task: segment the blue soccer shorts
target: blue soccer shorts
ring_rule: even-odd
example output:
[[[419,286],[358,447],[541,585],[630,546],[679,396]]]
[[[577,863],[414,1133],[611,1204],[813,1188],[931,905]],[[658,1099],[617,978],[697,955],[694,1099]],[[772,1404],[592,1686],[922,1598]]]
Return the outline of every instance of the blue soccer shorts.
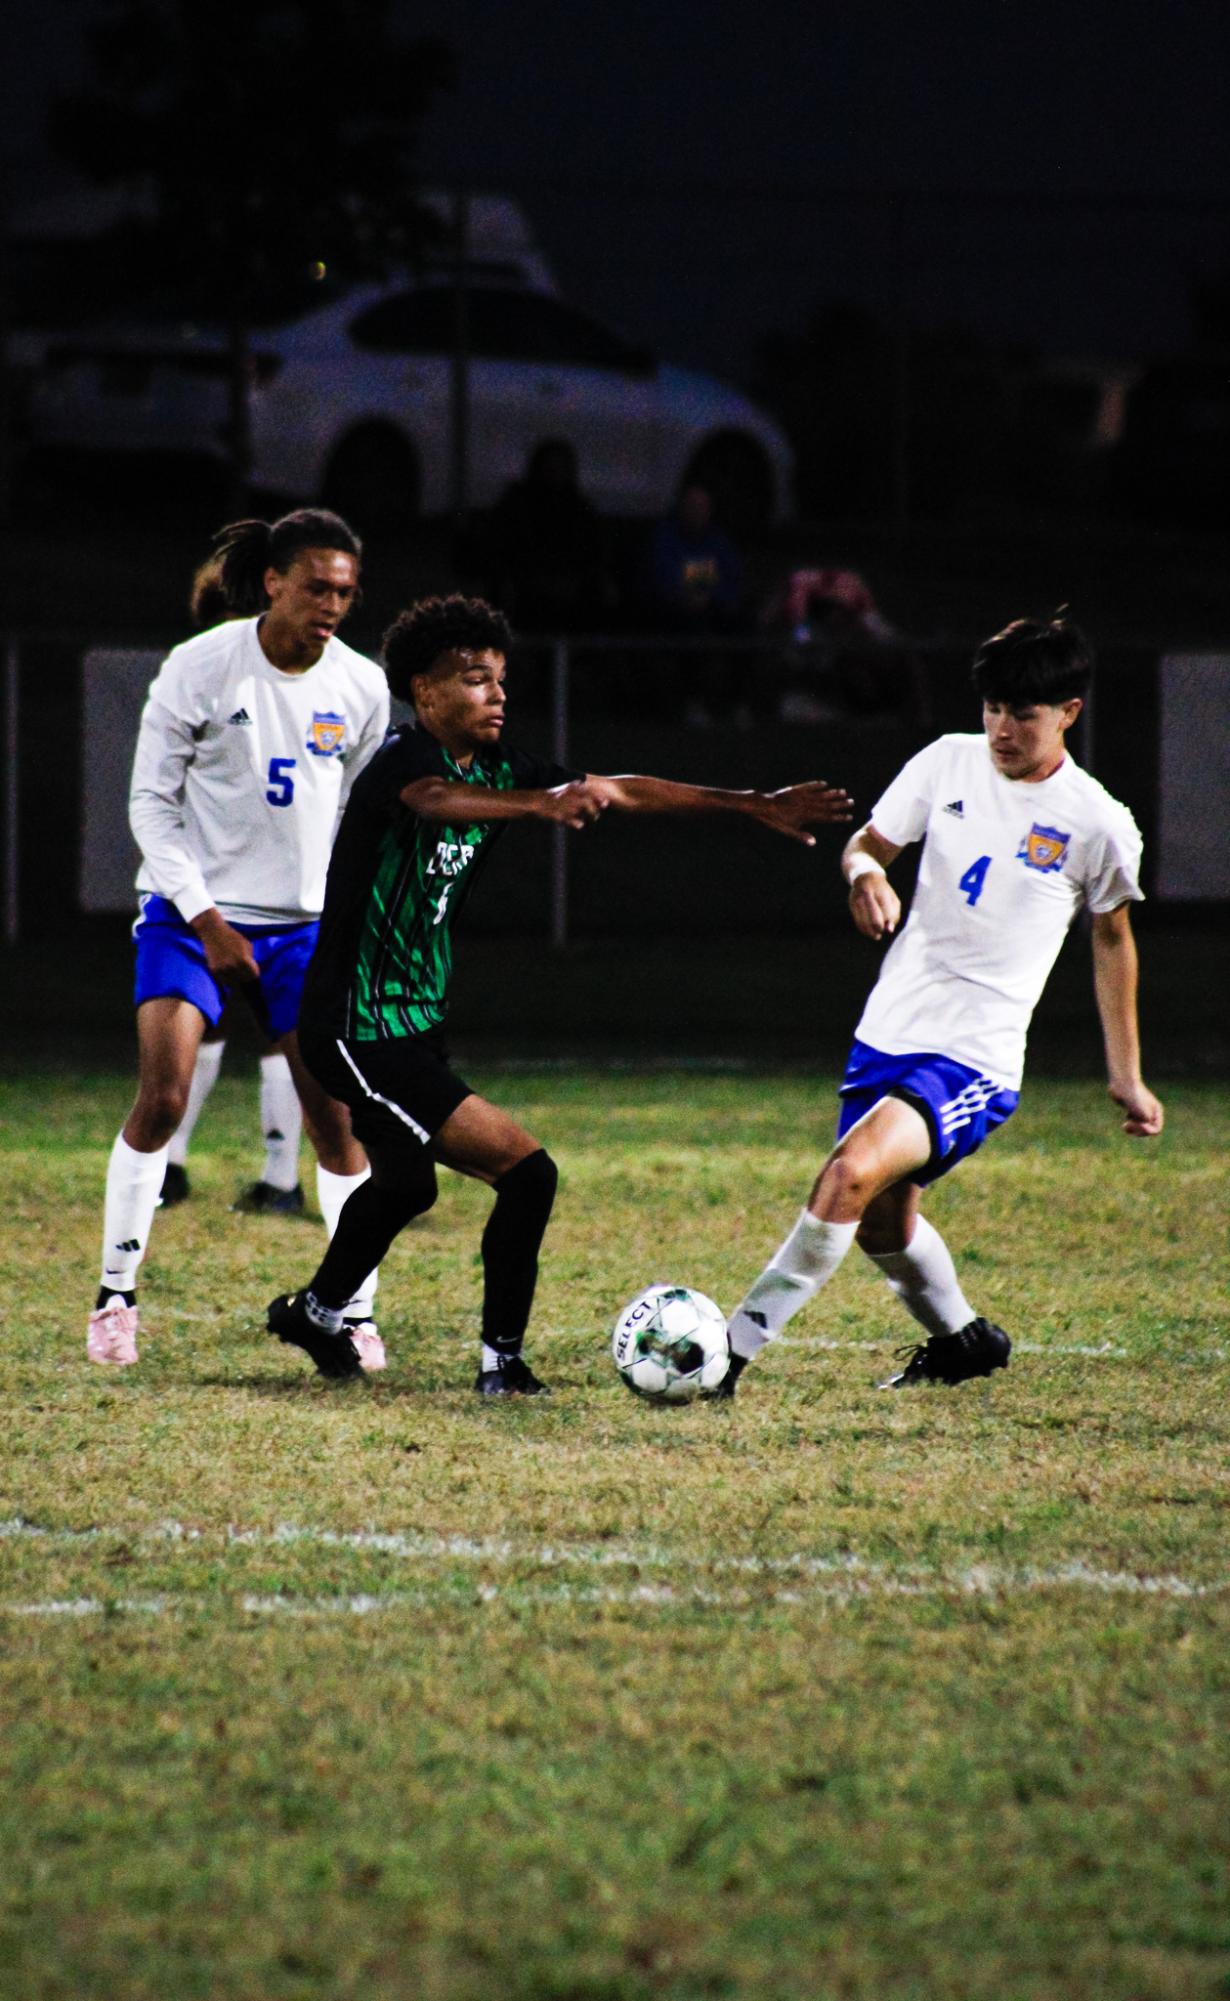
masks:
[[[209,970],[203,945],[170,900],[148,893],[140,898],[140,913],[132,930],[136,947],[135,1006],[155,998],[177,997],[194,1004],[212,1027],[220,1019],[229,991]],[[235,990],[249,1002],[261,1028],[273,1042],[296,1027],[307,967],[315,946],[319,925],[315,920],[285,927],[233,926],[249,940],[260,971],[258,982],[235,983]]]
[[[1006,1089],[971,1067],[937,1053],[913,1053],[902,1056],[888,1055],[855,1040],[839,1090],[840,1104],[837,1134],[839,1139],[884,1097],[898,1097],[921,1113],[931,1134],[932,1150],[928,1163],[908,1177],[922,1186],[934,1182],[979,1148],[987,1137],[1010,1117],[1019,1102],[1019,1092]]]

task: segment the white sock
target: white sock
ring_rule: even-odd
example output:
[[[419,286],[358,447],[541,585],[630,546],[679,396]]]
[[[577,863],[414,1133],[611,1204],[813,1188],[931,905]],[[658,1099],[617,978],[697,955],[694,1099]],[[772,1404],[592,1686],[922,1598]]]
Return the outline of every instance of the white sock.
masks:
[[[225,1041],[203,1042],[199,1046],[190,1083],[186,1108],[179,1126],[169,1142],[167,1157],[169,1162],[181,1167],[185,1165],[191,1136],[205,1102],[217,1081],[225,1045]]]
[[[896,1296],[928,1334],[956,1333],[976,1317],[959,1284],[951,1255],[942,1237],[923,1215],[917,1216],[913,1235],[905,1250],[872,1256]]]
[[[266,1159],[262,1177],[265,1183],[284,1192],[294,1189],[299,1182],[299,1156],[302,1125],[302,1110],[288,1061],[284,1054],[276,1051],[262,1056],[260,1063],[260,1110],[262,1130],[266,1145]]]
[[[508,1359],[508,1354],[492,1349],[487,1343],[482,1343],[480,1347],[480,1368],[484,1371],[498,1370]]]
[[[146,1249],[166,1167],[167,1151],[166,1145],[148,1154],[131,1149],[121,1134],[116,1137],[109,1160],[106,1184],[101,1279],[101,1286],[118,1293],[135,1291],[137,1272]]]
[[[339,1175],[325,1169],[318,1162],[316,1172],[318,1201],[329,1239],[333,1238],[342,1209],[349,1198],[370,1176],[370,1166],[354,1176]],[[374,1317],[374,1298],[378,1281],[378,1270],[373,1270],[353,1297],[345,1303],[343,1311],[347,1320],[370,1319]]]
[[[854,1240],[858,1224],[817,1221],[805,1208],[791,1231],[731,1317],[729,1330],[732,1352],[745,1360],[753,1357],[767,1343],[836,1271]]]

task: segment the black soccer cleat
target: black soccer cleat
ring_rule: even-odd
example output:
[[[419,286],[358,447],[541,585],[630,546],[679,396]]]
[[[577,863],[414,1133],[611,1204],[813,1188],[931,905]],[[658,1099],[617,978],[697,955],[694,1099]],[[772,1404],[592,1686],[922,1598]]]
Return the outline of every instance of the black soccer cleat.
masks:
[[[304,1210],[304,1193],[301,1183],[289,1190],[279,1189],[261,1179],[244,1190],[231,1205],[232,1213],[300,1215]]]
[[[336,1380],[355,1379],[363,1374],[360,1358],[353,1341],[345,1331],[334,1334],[316,1325],[308,1316],[304,1293],[276,1297],[267,1307],[267,1329],[286,1344],[298,1346],[309,1356],[322,1376]]]
[[[474,1387],[478,1394],[485,1397],[504,1397],[516,1395],[534,1396],[551,1394],[549,1387],[536,1377],[520,1355],[508,1355],[496,1369],[480,1369],[476,1377]]]
[[[881,1388],[900,1388],[924,1382],[952,1385],[989,1374],[1008,1365],[1011,1343],[1006,1333],[983,1318],[977,1318],[956,1333],[931,1336],[928,1341],[913,1348],[904,1369],[881,1384]]]
[[[747,1365],[748,1358],[732,1353],[727,1373],[713,1390],[704,1393],[703,1401],[732,1401],[736,1394],[738,1379]]]
[[[179,1164],[168,1162],[165,1168],[163,1181],[159,1197],[161,1206],[174,1206],[188,1199],[190,1194],[190,1182],[185,1167]]]

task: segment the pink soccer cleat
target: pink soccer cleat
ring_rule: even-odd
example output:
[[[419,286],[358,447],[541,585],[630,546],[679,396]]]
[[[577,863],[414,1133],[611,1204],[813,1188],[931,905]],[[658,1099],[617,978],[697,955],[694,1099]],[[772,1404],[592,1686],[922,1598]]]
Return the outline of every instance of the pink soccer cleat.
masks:
[[[387,1363],[384,1345],[374,1321],[366,1319],[359,1321],[346,1320],[345,1329],[358,1355],[360,1365],[364,1373],[374,1373],[386,1369]]]
[[[94,1363],[123,1366],[133,1364],[138,1360],[136,1338],[139,1328],[138,1308],[134,1305],[130,1306],[115,1298],[105,1306],[90,1312],[87,1336],[87,1358]]]

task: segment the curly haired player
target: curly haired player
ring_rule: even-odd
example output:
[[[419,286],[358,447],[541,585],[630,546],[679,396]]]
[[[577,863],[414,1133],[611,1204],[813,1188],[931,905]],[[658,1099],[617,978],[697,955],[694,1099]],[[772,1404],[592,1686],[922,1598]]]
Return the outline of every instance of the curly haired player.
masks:
[[[555,1196],[557,1167],[535,1137],[477,1093],[452,1069],[443,1037],[455,920],[496,839],[516,820],[585,828],[607,811],[663,814],[734,813],[812,845],[808,825],[850,818],[846,793],[816,781],[771,793],[728,791],[642,776],[590,777],[502,745],[510,631],[502,614],[480,599],[425,599],[400,616],[385,637],[385,660],[391,694],[413,704],[416,722],[393,733],[356,784],[333,849],[318,946],[306,980],[300,1026],[302,1054],[324,1089],[346,1101],[373,1168],[371,1179],[350,1196],[324,1259],[306,1287],[269,1305],[269,1331],[307,1351],[322,1374],[341,1377],[357,1374],[359,1360],[343,1323],[343,1309],[361,1275],[379,1263],[397,1233],[435,1201],[437,1163],[484,1181],[496,1194],[483,1234],[482,1352],[475,1387],[482,1396],[535,1395],[544,1389],[520,1353],[536,1284],[538,1252]]]

